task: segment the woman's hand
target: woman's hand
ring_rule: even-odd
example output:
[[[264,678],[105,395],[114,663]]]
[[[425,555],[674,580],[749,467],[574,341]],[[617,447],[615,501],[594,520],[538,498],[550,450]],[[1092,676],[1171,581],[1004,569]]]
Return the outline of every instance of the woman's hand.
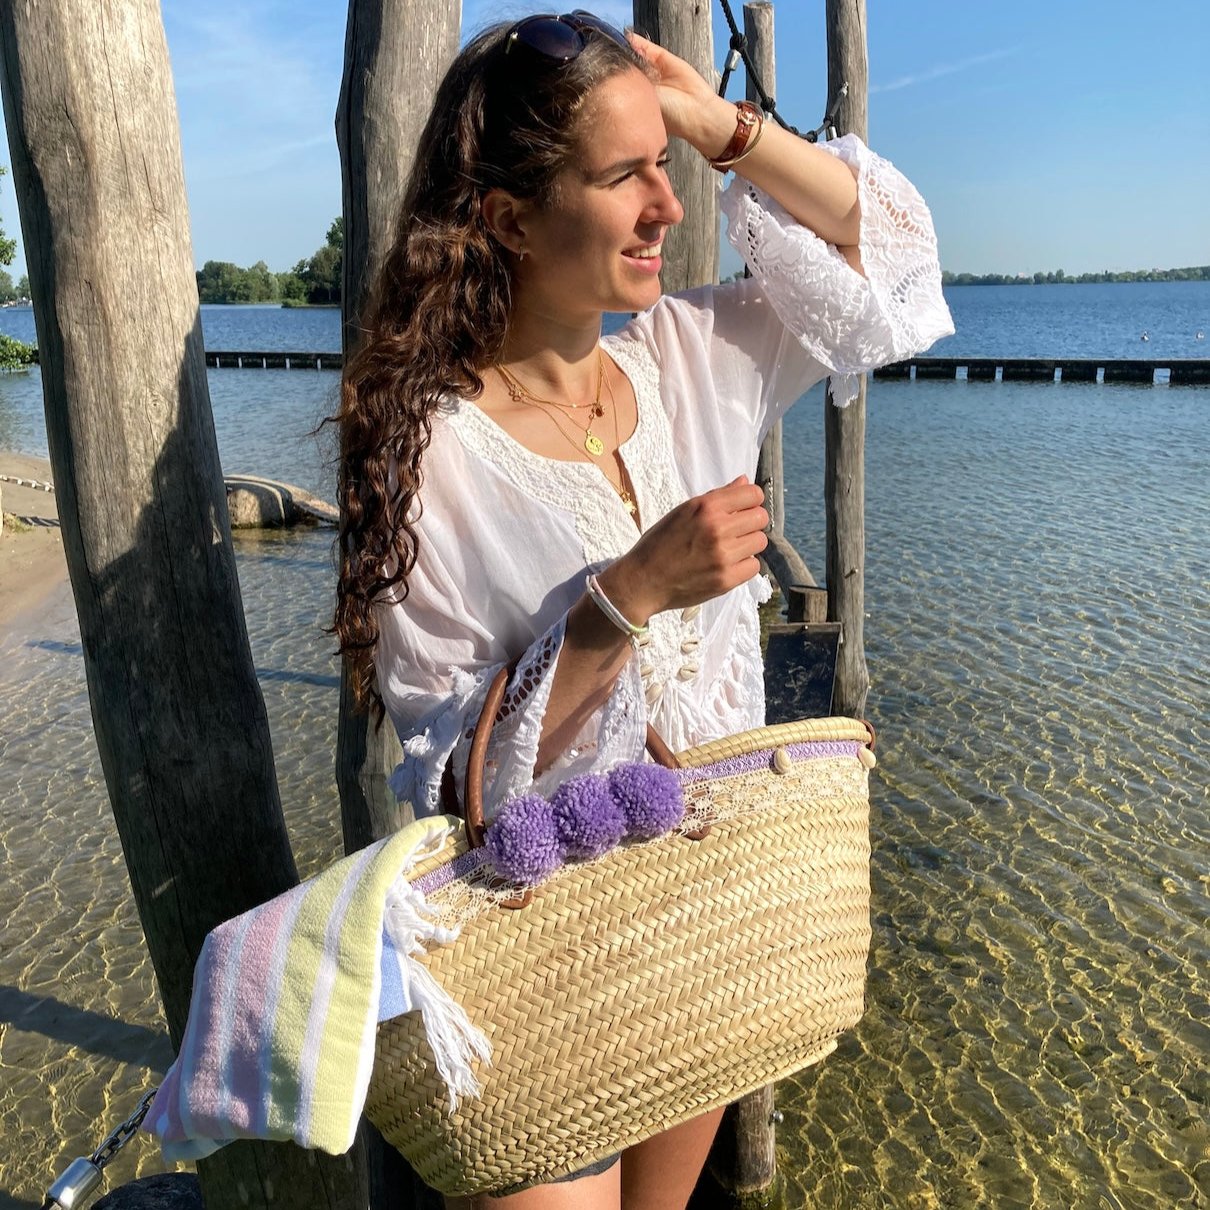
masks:
[[[854,171],[836,157],[766,120],[759,145],[736,166],[736,171],[780,202],[795,219],[840,249],[856,272],[863,273],[857,246],[860,238],[860,211]],[[683,138],[708,160],[722,155],[736,132],[736,106],[719,97],[690,64],[644,37],[630,32],[632,46],[659,75],[655,85],[668,135]]]
[[[734,107],[719,98],[703,78],[689,63],[632,30],[628,36],[634,48],[658,74],[656,86],[665,125],[670,136],[684,138],[705,155],[718,154],[730,139],[734,126]],[[717,147],[709,148],[711,141],[719,143]],[[700,145],[704,139],[708,146]]]
[[[769,545],[765,530],[769,523],[761,489],[742,476],[731,483],[684,502],[651,527],[628,553],[600,574],[601,587],[623,614],[635,624],[644,624],[653,614],[671,609],[683,609],[721,595],[752,578],[759,570],[758,555]]]

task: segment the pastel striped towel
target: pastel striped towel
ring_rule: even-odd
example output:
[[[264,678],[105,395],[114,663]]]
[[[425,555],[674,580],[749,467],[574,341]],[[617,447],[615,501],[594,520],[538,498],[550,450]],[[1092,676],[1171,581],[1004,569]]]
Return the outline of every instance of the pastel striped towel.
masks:
[[[372,1069],[377,1021],[418,1008],[455,1108],[459,1097],[480,1091],[470,1061],[490,1057],[487,1041],[417,959],[427,943],[445,943],[458,934],[435,926],[426,914],[424,896],[404,878],[417,860],[439,849],[459,821],[444,815],[422,820],[336,863],[316,877],[211,931],[196,964],[190,1012],[179,1054],[155,1097],[143,1126],[160,1138],[165,1160],[196,1160],[241,1137],[293,1141],[339,1155],[352,1145]]]

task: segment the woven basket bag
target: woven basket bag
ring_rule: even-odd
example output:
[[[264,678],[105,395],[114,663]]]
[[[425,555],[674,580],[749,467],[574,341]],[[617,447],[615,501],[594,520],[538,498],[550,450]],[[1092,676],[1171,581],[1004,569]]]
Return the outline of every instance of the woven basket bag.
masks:
[[[692,789],[722,803],[721,817],[698,838],[676,832],[656,842],[620,847],[593,862],[567,867],[526,895],[519,910],[492,909],[467,922],[456,942],[434,949],[426,959],[430,972],[492,1042],[492,1060],[478,1071],[484,1094],[452,1112],[417,1012],[382,1023],[365,1112],[429,1185],[447,1194],[469,1194],[524,1187],[562,1176],[805,1068],[826,1056],[862,1015],[869,925],[868,747],[873,733],[859,720],[829,718],[760,728],[672,755],[653,735],[649,747],[660,762],[698,771]],[[477,734],[468,772],[467,832],[414,871],[420,877],[482,843],[482,767],[490,721]],[[858,740],[839,746],[856,755],[825,761],[795,758],[796,745]],[[493,720],[506,682],[500,675],[482,717]]]

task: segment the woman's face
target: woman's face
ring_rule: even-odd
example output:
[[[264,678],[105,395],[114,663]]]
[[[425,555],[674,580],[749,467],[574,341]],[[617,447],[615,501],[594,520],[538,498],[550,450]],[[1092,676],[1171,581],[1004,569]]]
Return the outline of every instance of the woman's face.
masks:
[[[579,152],[574,163],[559,174],[557,200],[548,207],[528,209],[523,217],[526,257],[517,264],[515,301],[521,306],[538,307],[564,320],[581,317],[595,321],[601,311],[638,311],[651,306],[660,297],[660,247],[667,228],[681,221],[683,208],[673,193],[666,172],[668,140],[655,87],[637,68],[614,76],[597,86],[588,98],[580,122]]]

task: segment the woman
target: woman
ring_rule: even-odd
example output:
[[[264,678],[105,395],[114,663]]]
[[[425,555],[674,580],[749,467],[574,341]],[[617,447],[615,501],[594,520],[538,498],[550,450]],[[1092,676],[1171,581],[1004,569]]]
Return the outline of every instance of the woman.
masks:
[[[579,13],[491,28],[463,49],[441,86],[418,149],[398,232],[367,318],[365,344],[347,369],[341,406],[344,524],[336,629],[368,698],[371,675],[406,754],[391,784],[421,814],[438,810],[447,766],[460,789],[471,729],[494,671],[518,660],[490,751],[486,813],[531,786],[547,791],[570,775],[638,758],[649,718],[673,750],[764,723],[757,605],[770,591],[758,572],[768,518],[751,476],[764,432],[814,382],[913,354],[949,331],[929,213],[908,183],[854,139],[816,148],[717,97],[690,66],[651,43]],[[753,266],[752,280],[661,298],[660,244],[684,213],[666,177],[668,138],[677,136],[737,176],[724,201],[732,240]],[[716,1112],[627,1150],[618,1165],[480,1203],[532,1210],[550,1207],[683,1207],[694,1185],[720,1117]],[[605,311],[640,313],[616,336],[600,339]]]

